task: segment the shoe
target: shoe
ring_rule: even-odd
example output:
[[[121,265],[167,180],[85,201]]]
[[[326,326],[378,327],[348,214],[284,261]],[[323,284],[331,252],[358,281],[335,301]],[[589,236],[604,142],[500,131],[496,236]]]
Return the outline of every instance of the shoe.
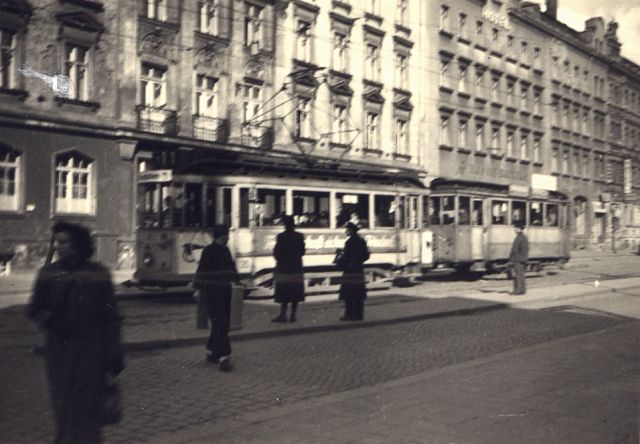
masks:
[[[219,370],[222,371],[227,372],[231,370],[231,356],[229,355],[227,356],[223,356],[219,358]]]
[[[217,364],[219,362],[220,356],[210,353],[209,353],[206,358],[206,361],[210,363],[215,363]]]
[[[286,323],[287,321],[286,316],[284,315],[280,315],[273,319],[272,318],[272,322],[277,323]]]
[[[296,316],[292,316],[294,315],[290,316],[289,321],[290,322],[296,322]]]
[[[351,321],[351,319],[345,316],[342,317],[338,320],[343,321]]]

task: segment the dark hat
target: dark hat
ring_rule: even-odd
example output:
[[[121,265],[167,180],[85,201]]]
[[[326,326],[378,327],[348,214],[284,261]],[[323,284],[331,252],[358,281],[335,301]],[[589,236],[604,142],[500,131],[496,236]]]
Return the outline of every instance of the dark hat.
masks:
[[[357,232],[359,229],[358,225],[355,224],[351,222],[347,222],[345,225],[346,228],[349,229],[353,230],[353,231]]]

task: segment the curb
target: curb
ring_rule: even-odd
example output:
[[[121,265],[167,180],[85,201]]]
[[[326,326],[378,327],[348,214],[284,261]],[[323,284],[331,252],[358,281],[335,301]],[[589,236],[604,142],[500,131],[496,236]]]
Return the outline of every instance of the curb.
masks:
[[[337,331],[391,325],[402,323],[438,318],[471,315],[509,308],[510,304],[502,303],[490,303],[490,304],[475,308],[465,308],[447,311],[422,314],[370,321],[357,321],[340,324],[332,324],[277,330],[269,330],[244,333],[230,333],[230,340],[241,341],[290,336],[300,334],[320,333],[330,331]],[[199,345],[205,342],[207,338],[201,336],[171,340],[164,340],[127,343],[123,345],[125,351],[134,352]]]

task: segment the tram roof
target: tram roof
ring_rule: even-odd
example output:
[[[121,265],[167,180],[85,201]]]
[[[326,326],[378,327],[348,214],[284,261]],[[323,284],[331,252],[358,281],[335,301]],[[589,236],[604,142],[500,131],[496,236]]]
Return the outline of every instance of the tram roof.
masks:
[[[465,193],[475,193],[487,195],[501,195],[506,197],[510,195],[510,189],[509,185],[504,185],[474,181],[468,181],[456,179],[437,178],[431,181],[430,186],[432,192],[444,191],[448,192]],[[567,195],[558,191],[543,190],[545,191],[530,190],[527,197],[534,198],[543,198],[547,197],[553,199],[564,200],[568,199]],[[515,195],[512,197],[525,197],[521,195]]]
[[[181,175],[191,174],[214,175],[249,175],[298,178],[305,177],[323,180],[331,179],[345,181],[375,182],[381,184],[391,184],[422,189],[426,188],[420,179],[417,171],[406,168],[379,165],[362,162],[303,156],[293,152],[289,155],[275,156],[271,154],[260,155],[251,153],[234,153],[216,153],[216,157],[208,156],[193,160],[185,165],[174,169],[174,173]]]

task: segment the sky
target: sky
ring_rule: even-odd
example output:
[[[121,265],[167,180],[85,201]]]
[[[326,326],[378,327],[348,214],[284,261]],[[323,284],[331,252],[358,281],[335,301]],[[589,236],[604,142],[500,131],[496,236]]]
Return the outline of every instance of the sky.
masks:
[[[640,0],[558,0],[558,19],[564,23],[578,31],[583,31],[585,22],[588,18],[602,16],[606,22],[614,18],[619,23],[618,36],[622,44],[622,55],[640,65]],[[545,0],[534,0],[544,6]]]

